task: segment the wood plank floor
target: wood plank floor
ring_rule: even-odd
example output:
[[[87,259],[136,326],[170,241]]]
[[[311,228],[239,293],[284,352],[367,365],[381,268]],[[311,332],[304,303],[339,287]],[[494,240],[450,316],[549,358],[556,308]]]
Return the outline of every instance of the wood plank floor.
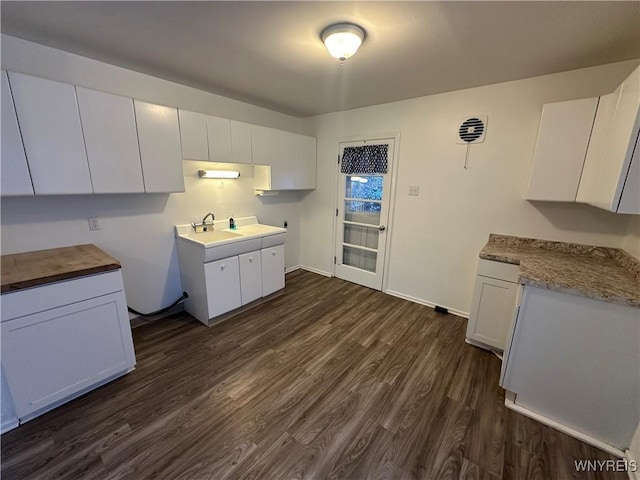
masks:
[[[624,473],[575,473],[575,459],[610,459],[609,455],[504,408],[504,393],[498,386],[500,361],[491,354],[464,343],[465,320],[333,278],[298,271],[288,275],[285,294],[219,325],[208,329],[184,313],[133,330],[138,364],[136,371],[3,435],[1,465],[2,479],[156,479],[213,480],[230,478],[281,479],[504,479],[626,479]]]

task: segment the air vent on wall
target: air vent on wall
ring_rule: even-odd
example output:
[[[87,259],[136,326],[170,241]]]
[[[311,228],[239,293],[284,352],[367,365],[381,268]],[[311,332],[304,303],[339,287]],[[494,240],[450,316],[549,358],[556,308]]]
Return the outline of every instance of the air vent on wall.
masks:
[[[480,143],[484,142],[487,126],[488,117],[485,115],[479,115],[475,116],[463,117],[460,121],[457,133],[458,134],[457,141],[458,144],[467,144],[467,152],[466,152],[464,168],[467,169],[468,162],[469,148],[471,144]]]

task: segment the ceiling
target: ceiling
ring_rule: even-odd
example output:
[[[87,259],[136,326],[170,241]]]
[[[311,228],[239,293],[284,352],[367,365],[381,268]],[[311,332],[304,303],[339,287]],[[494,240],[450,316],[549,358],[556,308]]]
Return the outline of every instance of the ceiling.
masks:
[[[7,34],[296,116],[308,116],[597,65],[640,57],[640,2],[317,2],[309,1],[287,2],[121,2],[1,1],[1,32]],[[319,37],[321,30],[333,22],[355,22],[366,30],[366,38],[359,52],[343,64],[329,55]]]

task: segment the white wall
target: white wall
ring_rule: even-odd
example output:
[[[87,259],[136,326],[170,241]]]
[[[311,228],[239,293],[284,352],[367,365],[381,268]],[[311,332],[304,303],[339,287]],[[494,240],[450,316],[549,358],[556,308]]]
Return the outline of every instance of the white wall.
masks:
[[[581,243],[620,247],[627,230],[628,218],[582,205],[523,201],[533,154],[542,105],[550,102],[594,96],[611,91],[637,66],[637,60],[385,104],[306,119],[303,127],[317,134],[318,144],[323,146],[318,155],[318,189],[302,199],[303,220],[301,263],[318,270],[331,271],[334,253],[330,234],[334,221],[336,174],[336,137],[365,137],[378,133],[400,132],[399,156],[394,167],[397,171],[397,191],[389,251],[388,290],[427,303],[438,304],[460,312],[469,312],[479,251],[491,232]],[[468,171],[463,168],[466,146],[456,144],[457,127],[461,116],[488,114],[488,128],[485,143],[471,146]],[[407,192],[410,185],[420,185],[420,197],[410,197]]]
[[[251,166],[237,166],[242,175],[238,181],[203,180],[196,178],[196,170],[211,163],[184,161],[186,192],[174,194],[103,195],[3,198],[1,206],[2,254],[86,243],[93,243],[122,261],[127,303],[137,310],[147,312],[158,309],[174,301],[182,293],[173,230],[174,225],[201,219],[207,212],[213,211],[218,218],[226,218],[232,209],[236,217],[256,214],[261,222],[281,226],[286,219],[289,225],[285,262],[288,268],[299,264],[299,192],[282,193],[278,196],[258,198],[253,195],[253,174]],[[2,40],[2,68],[143,99],[151,102],[189,109],[296,132],[300,126],[299,119],[107,64],[3,35]],[[103,229],[89,232],[87,218],[91,216],[98,217]]]
[[[621,247],[630,254],[636,258],[640,259],[640,216],[630,215],[629,218],[627,231],[622,244]]]

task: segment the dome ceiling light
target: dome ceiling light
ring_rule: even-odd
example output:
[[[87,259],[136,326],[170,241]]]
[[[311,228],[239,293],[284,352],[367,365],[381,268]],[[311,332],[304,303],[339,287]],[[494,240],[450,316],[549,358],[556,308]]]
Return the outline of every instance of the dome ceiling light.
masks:
[[[329,26],[322,31],[321,37],[330,54],[342,62],[346,59],[354,55],[360,46],[364,38],[365,34],[364,30],[360,27],[356,25],[347,23],[342,23]]]

